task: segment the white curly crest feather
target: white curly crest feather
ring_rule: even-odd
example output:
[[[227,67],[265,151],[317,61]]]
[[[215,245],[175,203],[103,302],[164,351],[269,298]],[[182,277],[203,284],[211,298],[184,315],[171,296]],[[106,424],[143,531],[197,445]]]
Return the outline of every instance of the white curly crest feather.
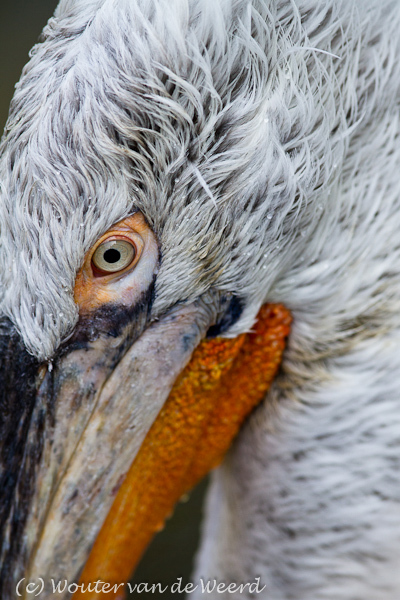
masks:
[[[376,256],[380,258],[379,239],[384,245],[395,227],[390,217],[397,206],[397,182],[383,174],[397,158],[393,145],[396,134],[398,79],[397,49],[398,11],[394,2],[378,8],[346,2],[188,1],[107,1],[99,2],[62,2],[44,32],[44,41],[36,46],[16,91],[2,147],[0,220],[2,224],[0,264],[3,312],[15,321],[30,351],[40,357],[50,357],[62,339],[71,331],[77,317],[72,295],[73,282],[86,250],[110,225],[138,208],[143,211],[159,236],[163,260],[157,284],[156,314],[178,301],[191,299],[211,287],[234,292],[246,298],[247,309],[232,335],[250,326],[262,301],[282,297],[293,309],[302,291],[290,281],[331,260],[317,286],[331,297],[344,273],[370,243],[360,235],[355,249],[351,238],[355,227],[368,228],[366,235],[377,237]],[[373,223],[372,214],[377,198],[374,187],[385,200],[380,220]],[[376,311],[376,292],[373,302],[365,298],[362,311]],[[346,306],[346,320],[355,320],[358,310]],[[355,290],[346,287],[351,298]]]

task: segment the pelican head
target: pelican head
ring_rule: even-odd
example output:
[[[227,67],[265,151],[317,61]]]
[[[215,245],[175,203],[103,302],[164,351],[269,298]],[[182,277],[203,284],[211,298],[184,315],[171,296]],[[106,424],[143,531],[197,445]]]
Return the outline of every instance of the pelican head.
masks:
[[[399,88],[399,9],[388,0],[379,7],[357,1],[179,0],[61,0],[17,85],[1,147],[0,177],[1,379],[1,463],[2,599],[12,599],[20,579],[124,581],[146,544],[183,493],[220,460],[252,407],[265,398],[214,481],[199,573],[242,579],[264,573],[273,599],[322,597],[323,584],[305,584],[299,573],[305,562],[303,541],[319,531],[317,513],[314,468],[324,476],[327,464],[326,506],[332,506],[332,490],[352,479],[343,462],[335,474],[329,436],[348,430],[338,425],[341,416],[350,419],[360,388],[365,396],[360,409],[373,410],[370,378],[397,367],[386,338],[394,340],[399,304],[398,202],[399,124],[394,114]],[[295,319],[282,371],[265,396],[278,367],[290,323],[289,310]],[[326,538],[348,518],[328,509]],[[377,482],[372,477],[354,493],[367,497]],[[337,561],[338,586],[345,577],[345,559]],[[383,505],[365,503],[365,521]],[[366,462],[365,454],[349,440],[356,461]],[[375,584],[359,575],[360,589],[376,590]],[[346,546],[344,554],[357,567],[357,547],[352,555]],[[293,547],[293,560],[284,565],[281,557]],[[335,554],[327,541],[326,562]],[[258,517],[245,521],[246,509]]]

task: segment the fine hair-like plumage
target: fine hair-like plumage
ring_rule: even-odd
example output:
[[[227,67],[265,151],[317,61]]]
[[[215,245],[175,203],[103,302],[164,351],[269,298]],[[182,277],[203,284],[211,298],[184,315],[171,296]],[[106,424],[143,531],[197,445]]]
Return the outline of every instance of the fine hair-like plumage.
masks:
[[[176,2],[172,4],[122,1],[114,2],[61,2],[17,87],[3,144],[1,221],[2,225],[1,273],[3,289],[2,310],[16,321],[30,351],[48,358],[77,320],[70,290],[85,251],[109,225],[139,207],[159,234],[164,259],[158,278],[158,311],[181,299],[196,296],[210,286],[233,291],[250,300],[241,328],[250,326],[261,302],[274,297],[291,305],[299,301],[301,281],[309,266],[329,258],[331,267],[317,285],[331,298],[347,289],[346,323],[358,318],[359,307],[376,313],[377,300],[350,305],[354,294],[347,273],[373,237],[376,257],[381,239],[386,257],[397,199],[392,166],[397,159],[395,142],[398,86],[397,44],[398,20],[397,4],[282,2]],[[397,259],[394,248],[380,268]],[[371,219],[376,201],[380,209],[380,220]],[[361,272],[352,285],[361,285]],[[351,235],[357,227],[366,234]],[[334,334],[344,326],[335,324]],[[297,276],[299,285],[289,283]]]

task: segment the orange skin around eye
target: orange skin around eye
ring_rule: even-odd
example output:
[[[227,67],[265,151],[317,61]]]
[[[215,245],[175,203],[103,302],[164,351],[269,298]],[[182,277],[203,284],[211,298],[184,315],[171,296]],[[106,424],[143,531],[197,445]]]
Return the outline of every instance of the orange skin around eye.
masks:
[[[143,255],[147,252],[154,255],[158,252],[154,236],[142,214],[138,212],[114,225],[107,233],[102,236],[86,254],[83,265],[77,274],[74,292],[74,299],[81,312],[91,312],[105,305],[115,301],[130,304],[130,295],[134,286],[124,285],[127,289],[123,289],[118,283],[121,279],[125,279],[137,266]],[[94,266],[91,259],[99,246],[106,241],[118,240],[119,239],[132,242],[135,247],[136,253],[134,259],[126,268],[113,273],[101,273]]]

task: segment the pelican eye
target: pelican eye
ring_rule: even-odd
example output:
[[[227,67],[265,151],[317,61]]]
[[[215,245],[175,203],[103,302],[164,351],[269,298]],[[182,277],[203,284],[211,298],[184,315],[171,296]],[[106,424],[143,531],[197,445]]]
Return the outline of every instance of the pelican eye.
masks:
[[[125,269],[127,267],[133,262],[137,254],[136,246],[130,241],[118,239],[113,239],[101,243],[95,251],[92,257],[92,262],[95,268],[106,273],[115,273]]]
[[[96,241],[86,254],[83,263],[76,276],[74,291],[74,299],[79,307],[80,313],[90,313],[107,305],[133,306],[152,285],[157,268],[159,257],[159,251],[157,239],[141,213],[137,211],[132,215],[116,223]]]

